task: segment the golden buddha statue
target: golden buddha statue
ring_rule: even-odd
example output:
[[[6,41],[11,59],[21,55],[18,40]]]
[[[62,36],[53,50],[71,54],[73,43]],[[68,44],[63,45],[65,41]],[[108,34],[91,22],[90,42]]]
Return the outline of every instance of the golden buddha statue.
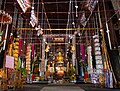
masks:
[[[61,53],[62,52],[58,52],[57,59],[58,62],[63,62],[63,57]]]

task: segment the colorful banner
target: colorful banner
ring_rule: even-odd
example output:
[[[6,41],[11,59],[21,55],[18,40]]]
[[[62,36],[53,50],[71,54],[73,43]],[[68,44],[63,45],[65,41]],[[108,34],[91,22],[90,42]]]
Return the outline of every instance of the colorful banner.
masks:
[[[82,60],[85,60],[85,47],[83,43],[82,44],[81,42],[80,47],[82,58]]]

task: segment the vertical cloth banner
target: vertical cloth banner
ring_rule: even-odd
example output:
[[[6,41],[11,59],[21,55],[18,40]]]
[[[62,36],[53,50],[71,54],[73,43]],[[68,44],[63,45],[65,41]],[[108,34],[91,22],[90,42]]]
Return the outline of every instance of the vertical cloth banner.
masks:
[[[34,44],[31,45],[32,53],[32,58],[34,58]]]
[[[14,59],[14,67],[16,70],[18,63],[18,59],[19,53],[18,55],[19,51],[19,38],[14,38],[14,50],[13,51],[14,55],[13,53]]]
[[[22,44],[22,39],[19,39],[19,56],[21,54]]]
[[[80,47],[82,58],[82,60],[85,60],[85,47],[83,43],[82,44],[81,42]]]
[[[24,13],[28,10],[27,9],[31,7],[31,4],[29,0],[17,0],[17,1]]]
[[[93,36],[94,42],[94,44],[95,48],[94,46],[95,51],[95,55],[96,63],[96,72],[99,74],[103,74],[103,67],[102,56],[101,52],[99,39],[99,35],[95,35]]]
[[[109,75],[109,73],[107,72],[105,73],[106,77],[106,87],[109,88],[110,86]]]
[[[93,71],[92,58],[92,53],[91,55],[92,49],[92,47],[90,46],[87,47],[88,60],[88,74],[92,74],[93,72]]]

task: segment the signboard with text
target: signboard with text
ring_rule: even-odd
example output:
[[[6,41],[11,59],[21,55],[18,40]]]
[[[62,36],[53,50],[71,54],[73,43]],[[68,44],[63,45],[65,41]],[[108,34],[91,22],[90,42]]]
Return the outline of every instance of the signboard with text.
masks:
[[[10,56],[6,56],[6,62],[5,66],[6,68],[10,68],[14,69],[14,57]]]

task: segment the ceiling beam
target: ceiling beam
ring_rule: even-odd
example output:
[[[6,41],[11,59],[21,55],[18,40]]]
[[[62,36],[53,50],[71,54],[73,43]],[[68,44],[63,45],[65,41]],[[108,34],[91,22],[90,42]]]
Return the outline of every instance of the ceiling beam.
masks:
[[[48,30],[49,31],[54,30],[58,31],[62,30],[63,32],[63,30],[67,31],[68,30],[72,31],[73,29],[73,31],[76,30],[97,30],[101,28],[62,28],[64,29],[59,28],[53,29],[47,28],[43,29],[37,28],[38,29],[34,28],[14,28],[11,30],[20,30],[18,31],[22,30],[27,31],[36,30],[34,31],[39,30]]]

